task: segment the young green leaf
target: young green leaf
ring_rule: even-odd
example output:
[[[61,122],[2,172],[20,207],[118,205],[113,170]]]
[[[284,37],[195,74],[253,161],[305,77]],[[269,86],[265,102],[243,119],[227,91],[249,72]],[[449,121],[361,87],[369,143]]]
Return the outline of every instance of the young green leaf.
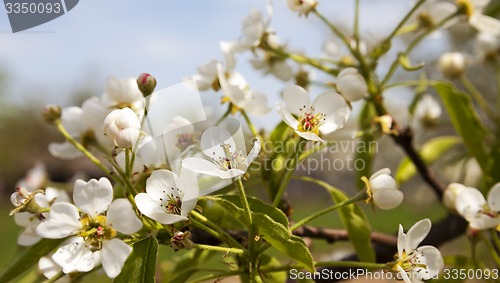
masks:
[[[489,174],[491,164],[491,160],[487,149],[484,142],[486,136],[488,132],[480,120],[475,109],[472,104],[470,97],[457,89],[449,83],[445,82],[436,82],[433,85],[440,96],[455,129],[462,138],[470,153],[478,162],[484,174]]]
[[[21,275],[25,272],[31,267],[38,263],[38,261],[42,256],[46,256],[56,248],[64,239],[42,239],[41,241],[25,250],[0,277],[0,282],[8,282],[16,278]]]
[[[121,273],[119,275],[114,281],[116,283],[141,282],[146,283],[154,283],[155,281],[156,266],[158,253],[158,242],[154,236],[150,236],[135,243],[134,244],[132,253],[126,261]]]
[[[349,235],[350,240],[355,249],[360,261],[371,262],[375,262],[375,255],[371,241],[371,228],[364,212],[355,203],[339,208],[339,213],[341,220]],[[338,203],[349,199],[343,192],[333,187],[329,187],[329,191],[335,203]]]

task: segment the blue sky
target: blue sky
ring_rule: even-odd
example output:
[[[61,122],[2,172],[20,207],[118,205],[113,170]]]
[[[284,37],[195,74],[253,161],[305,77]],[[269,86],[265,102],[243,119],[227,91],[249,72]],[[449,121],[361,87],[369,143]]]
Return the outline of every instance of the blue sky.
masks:
[[[197,66],[211,59],[223,59],[219,49],[219,40],[233,40],[239,37],[241,20],[253,7],[264,12],[268,0],[219,0],[153,1],[83,0],[69,13],[48,23],[23,32],[12,34],[6,14],[0,11],[0,70],[6,71],[9,76],[8,99],[18,102],[32,99],[45,103],[52,102],[66,104],[72,90],[89,87],[99,94],[103,91],[105,79],[109,76],[123,77],[136,76],[145,71],[156,76],[161,88],[180,82],[183,77],[195,74]],[[291,46],[318,55],[325,38],[330,37],[328,30],[314,17],[301,18],[287,9],[284,0],[274,0],[274,14],[272,25],[280,37]],[[408,1],[394,0],[363,0],[362,4],[361,21],[362,35],[374,38],[389,31],[408,8]],[[344,27],[351,28],[354,0],[325,0],[320,2],[318,9]],[[247,60],[239,60],[237,67],[249,81],[252,87],[263,92],[276,92],[284,86],[274,79],[263,79],[261,75],[250,68]]]

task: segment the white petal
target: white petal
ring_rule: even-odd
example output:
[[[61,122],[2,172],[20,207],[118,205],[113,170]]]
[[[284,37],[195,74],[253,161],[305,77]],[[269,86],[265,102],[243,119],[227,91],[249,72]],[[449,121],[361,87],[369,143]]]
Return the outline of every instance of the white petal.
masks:
[[[30,226],[33,221],[34,218],[36,218],[36,216],[30,213],[26,212],[18,212],[20,213],[16,213],[12,216],[14,217],[14,221],[18,226],[25,227]]]
[[[41,240],[41,238],[36,231],[36,229],[38,226],[40,222],[37,218],[36,220],[32,221],[31,225],[27,226],[25,230],[20,234],[17,241],[18,245],[23,246],[30,246],[35,244]]]
[[[94,260],[93,255],[89,247],[87,247],[82,238],[78,237],[76,242],[61,247],[53,254],[52,258],[58,265],[62,267],[64,273],[69,273],[77,271],[82,272],[88,272],[94,268]]]
[[[159,199],[164,199],[166,195],[170,195],[172,193],[177,196],[177,190],[175,190],[179,188],[179,179],[177,175],[170,171],[162,169],[163,170],[155,170],[147,180],[146,183],[146,191],[149,196],[160,204],[162,201]]]
[[[420,279],[427,280],[432,278],[439,274],[444,267],[444,263],[443,258],[439,250],[432,246],[422,246],[415,251],[420,255],[419,258],[421,258],[421,262],[425,264],[427,268],[422,272],[417,273],[421,276]]]
[[[261,150],[261,145],[260,140],[257,139],[255,142],[253,147],[246,158],[244,164],[248,167],[256,158],[259,154]]]
[[[298,120],[293,117],[292,115],[287,109],[285,105],[279,105],[277,109],[278,113],[281,117],[282,119],[287,125],[296,130],[297,129],[299,124]]]
[[[225,144],[229,145],[231,150],[235,151],[237,147],[233,138],[228,131],[221,127],[210,127],[204,131],[201,137],[200,145],[205,155],[210,158],[214,158],[218,160],[221,157],[225,158],[226,154],[220,144]]]
[[[245,174],[245,171],[238,169],[223,170],[217,169],[214,175],[222,179],[228,179],[237,178]]]
[[[45,277],[49,279],[55,276],[60,272],[62,271],[61,267],[56,264],[50,257],[41,257],[39,261],[38,262],[38,267]]]
[[[68,142],[65,142],[61,143],[50,143],[48,147],[48,149],[52,156],[53,156],[60,159],[67,160],[75,159],[75,158],[83,156],[83,154],[72,145]]]
[[[106,274],[109,278],[114,278],[119,275],[122,269],[125,262],[129,256],[133,249],[122,241],[115,238],[108,241],[108,240],[103,241],[102,255],[102,265],[104,270]]]
[[[74,202],[83,212],[91,216],[97,215],[107,210],[113,198],[113,190],[112,186],[110,182],[107,178],[103,177],[98,180],[92,179],[87,182],[79,179],[75,181],[73,196]]]
[[[490,190],[488,194],[488,203],[489,207],[491,210],[499,212],[500,210],[500,183],[496,183]]]
[[[115,136],[114,141],[116,146],[120,148],[131,148],[136,144],[140,134],[140,130],[135,128],[127,128],[123,130],[122,130]]]
[[[374,193],[379,190],[389,189],[393,190],[397,190],[397,188],[396,181],[389,175],[380,175],[372,179],[370,179],[369,183],[371,188]]]
[[[261,93],[251,90],[250,90],[245,93],[245,99],[244,103],[240,104],[239,106],[245,110],[248,113],[252,115],[258,116],[262,116],[267,114],[272,108],[268,107],[267,104],[267,96]]]
[[[47,201],[52,202],[70,202],[70,200],[66,191],[50,187],[47,187],[45,190],[45,197]]]
[[[324,124],[320,126],[320,130],[323,134],[327,134],[332,132],[343,127],[347,120],[349,116],[350,110],[345,99],[341,95],[334,91],[327,91],[320,94],[314,101],[312,105],[314,109],[315,113],[322,113],[326,115],[324,122]]]
[[[217,176],[218,172],[218,166],[213,163],[208,161],[204,159],[192,157],[193,158],[187,158],[182,160],[182,167],[190,170],[194,172],[205,174],[213,176]]]
[[[408,252],[410,252],[417,248],[418,246],[428,234],[430,232],[431,226],[432,225],[430,220],[428,219],[424,219],[414,224],[406,234],[405,249]]]
[[[54,239],[64,238],[77,233],[79,229],[83,226],[79,220],[80,216],[78,210],[74,205],[67,203],[55,203],[51,208],[49,219],[39,224],[37,228],[37,233],[41,236],[45,238],[49,238]]]
[[[371,175],[370,180],[374,179],[375,178],[380,175],[389,175],[391,174],[391,170],[388,168],[384,168],[382,169],[381,169],[372,174],[372,177]]]
[[[138,129],[141,127],[139,119],[136,113],[131,109],[127,107],[120,109],[119,115],[116,118],[115,124],[121,129],[133,128]]]
[[[183,195],[181,210],[181,216],[187,216],[190,211],[195,208],[199,195],[199,188],[197,179],[195,174],[191,171],[182,167],[180,175],[180,184],[182,189]]]
[[[478,31],[491,33],[497,36],[500,36],[500,20],[497,19],[489,16],[477,13],[476,12],[469,20],[470,25],[477,29]]]
[[[127,199],[121,198],[113,201],[109,207],[106,217],[107,223],[112,227],[118,231],[125,234],[132,234],[138,231],[142,228],[142,222],[138,218],[135,213],[131,203]]]
[[[61,118],[61,122],[67,132],[70,136],[75,137],[79,136],[86,130],[83,118],[83,110],[79,107],[73,106],[71,107],[67,107],[62,110]]]
[[[302,109],[306,111],[309,109],[310,104],[310,100],[309,95],[306,90],[299,86],[295,85],[289,85],[283,92],[283,96],[284,102],[288,111],[293,114],[299,115]]]
[[[409,278],[407,274],[401,266],[397,265],[397,267],[398,271],[405,283],[412,283]]]
[[[469,220],[469,219],[474,217],[477,212],[481,211],[486,203],[486,201],[484,197],[480,191],[474,188],[467,188],[458,192],[456,199],[455,205],[457,212],[465,218]]]
[[[281,80],[286,81],[290,80],[293,77],[294,73],[292,67],[289,65],[284,61],[278,61],[273,64],[272,68],[272,72],[277,78]]]
[[[320,137],[313,133],[307,132],[301,132],[297,130],[295,132],[300,136],[305,139],[308,140],[314,141],[318,141],[322,142],[324,140],[320,138]]]
[[[177,215],[167,214],[165,210],[161,207],[159,203],[153,200],[149,195],[144,193],[137,194],[135,197],[136,204],[140,212],[149,217],[163,224],[172,224],[178,222],[187,220],[187,218],[182,216]]]
[[[376,191],[373,196],[373,198],[375,203],[379,208],[387,210],[392,209],[400,205],[403,200],[404,196],[403,194],[400,190],[394,189],[383,189]]]
[[[472,218],[467,217],[466,219],[469,221],[469,226],[474,229],[476,230],[480,230],[494,228],[500,225],[500,217],[491,217],[485,214],[481,213],[477,214]]]
[[[406,236],[406,235],[404,232],[402,225],[400,224],[399,226],[397,243],[398,253],[399,258],[402,258],[402,254],[405,248]]]

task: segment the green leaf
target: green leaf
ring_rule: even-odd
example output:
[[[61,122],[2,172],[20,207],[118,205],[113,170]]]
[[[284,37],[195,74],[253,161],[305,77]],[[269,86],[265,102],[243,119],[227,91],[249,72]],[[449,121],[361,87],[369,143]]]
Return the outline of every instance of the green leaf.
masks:
[[[357,204],[351,204],[340,208],[339,211],[340,218],[349,235],[350,240],[355,249],[357,255],[360,261],[369,262],[375,262],[375,252],[374,252],[371,240],[371,228],[365,214]],[[339,203],[350,199],[343,192],[329,185],[328,189],[335,203]]]
[[[487,133],[486,129],[481,122],[474,107],[469,96],[455,88],[452,84],[445,82],[438,82],[433,84],[433,85],[440,96],[455,129],[462,138],[469,152],[478,162],[484,174],[489,174],[489,171],[491,164],[490,156],[484,142]]]
[[[0,277],[0,282],[8,282],[12,280],[21,275],[37,263],[40,258],[47,255],[55,249],[64,239],[42,239],[41,241],[25,250]]]
[[[374,142],[374,136],[370,133],[372,125],[373,120],[376,116],[376,111],[372,103],[366,102],[360,114],[359,122],[359,126],[360,130],[364,133],[359,141],[362,145],[363,150],[357,150],[355,160],[363,160],[365,166],[360,170],[356,171],[356,176],[357,186],[360,190],[364,188],[365,184],[361,179],[361,177],[366,176],[371,176],[371,171],[372,165],[376,151],[376,145]]]
[[[451,136],[443,136],[432,139],[422,146],[422,148],[419,153],[423,160],[428,166],[440,158],[455,145],[461,143],[461,139],[459,137]],[[415,175],[417,170],[414,165],[412,161],[406,156],[401,162],[396,172],[395,177],[396,181],[401,184],[409,180],[413,176]]]
[[[301,264],[310,271],[314,271],[314,265],[312,256],[302,239],[293,235],[288,228],[288,220],[285,214],[280,210],[255,198],[248,197],[248,200],[256,233],[278,250],[291,258]],[[225,196],[219,196],[211,197],[212,200],[219,204],[231,214],[238,218],[242,224],[246,222],[241,202],[238,196],[223,195]]]
[[[115,278],[114,282],[119,283],[137,282],[148,283],[154,283],[155,281],[156,266],[158,254],[158,242],[154,236],[150,236],[135,243],[134,243],[132,252],[125,264],[119,276]]]
[[[267,215],[260,213],[254,213],[252,216],[255,227],[256,227],[261,238],[265,240],[278,250],[288,256],[302,265],[311,272],[315,271],[312,255],[301,238],[293,235],[288,228],[277,222]]]

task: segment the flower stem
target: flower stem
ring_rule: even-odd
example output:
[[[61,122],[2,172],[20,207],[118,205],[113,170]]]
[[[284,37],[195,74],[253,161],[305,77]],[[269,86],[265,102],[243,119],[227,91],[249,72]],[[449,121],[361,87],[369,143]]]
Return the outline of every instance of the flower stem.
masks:
[[[347,205],[366,199],[367,195],[365,191],[361,191],[353,197],[349,199],[335,204],[335,205],[328,207],[313,214],[299,221],[290,227],[290,232],[313,220],[330,212]],[[313,178],[305,176],[296,176],[297,179],[305,181],[314,183],[323,187],[327,189],[327,190],[331,190],[331,186],[327,183],[323,181]]]
[[[231,248],[216,246],[207,245],[199,244],[193,244],[193,248],[202,249],[204,250],[215,251],[223,252],[227,254],[233,253],[236,254],[244,254],[245,251],[242,249],[235,248]]]
[[[353,36],[355,39],[358,47],[359,45],[359,22],[360,6],[360,2],[359,0],[355,0],[355,10],[354,21],[353,32]]]
[[[232,106],[229,102],[228,107],[228,108],[224,114],[219,118],[215,124],[215,126],[217,126],[225,119],[231,114],[232,108]]]
[[[286,165],[285,168],[285,174],[281,181],[280,185],[277,191],[273,201],[273,206],[278,206],[280,202],[285,190],[289,183],[295,171],[297,165],[299,161],[299,157],[303,147],[303,145],[307,145],[305,141],[301,139],[299,139],[294,150],[294,153],[291,160],[291,165],[288,169]]]
[[[402,28],[407,22],[410,18],[416,11],[426,0],[419,0],[413,7],[405,16],[399,23],[396,27],[391,33],[385,40],[388,41],[392,40],[392,38],[396,36]]]
[[[191,221],[201,229],[202,229],[230,245],[231,246],[236,247],[241,249],[244,247],[239,243],[222,229],[217,225],[201,214],[193,210],[190,215],[192,216]]]
[[[59,119],[55,121],[55,124],[59,132],[65,137],[68,142],[72,144],[75,148],[84,154],[87,158],[104,172],[108,175],[110,176],[112,175],[109,169],[104,166],[98,158],[97,158],[91,153],[80,143],[73,138],[66,130],[62,124],[61,120]]]
[[[125,149],[125,174],[129,179],[131,176],[131,164],[130,149],[126,148],[128,149]]]
[[[408,45],[406,50],[402,54],[408,55],[412,52],[415,47],[426,37],[433,32],[444,25],[445,24],[450,20],[456,16],[459,15],[459,12],[455,12],[442,20],[432,27],[428,29],[417,37]],[[393,62],[388,72],[384,78],[383,79],[381,84],[379,84],[383,87],[391,78],[399,66],[401,64],[398,56]]]
[[[487,248],[491,255],[498,267],[499,265],[500,267],[500,256],[493,246],[490,241],[485,235],[481,233],[481,237],[485,244],[486,244]]]

